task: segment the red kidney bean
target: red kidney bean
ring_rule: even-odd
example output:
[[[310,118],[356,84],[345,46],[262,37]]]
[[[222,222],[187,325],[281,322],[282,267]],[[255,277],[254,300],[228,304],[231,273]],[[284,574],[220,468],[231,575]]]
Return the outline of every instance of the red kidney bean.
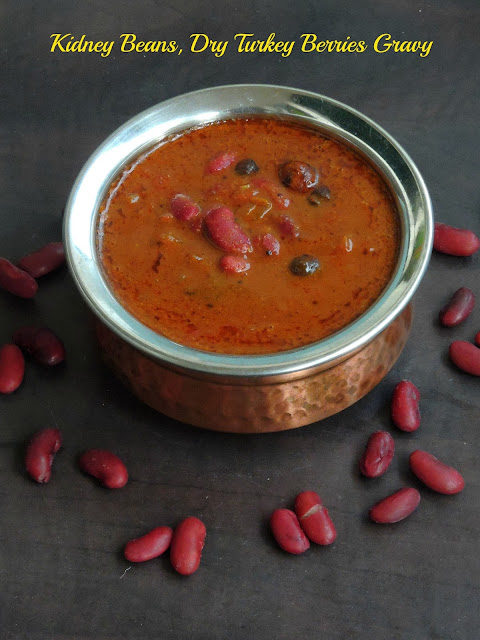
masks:
[[[450,358],[457,367],[465,372],[475,376],[480,376],[480,348],[469,342],[465,341],[455,341],[450,344],[449,353]]]
[[[25,364],[23,355],[20,349],[14,344],[5,344],[0,349],[0,393],[5,394],[9,394],[13,392],[19,387],[23,380],[24,374]]]
[[[99,480],[104,487],[114,489],[123,487],[127,483],[128,477],[128,472],[122,460],[109,451],[93,449],[85,451],[80,457],[79,464],[81,470]]]
[[[444,494],[450,495],[458,493],[463,490],[465,483],[463,478],[457,470],[445,464],[429,453],[419,450],[415,450],[410,456],[409,460],[411,470],[426,486],[435,491]]]
[[[222,250],[235,253],[246,253],[252,251],[252,245],[250,239],[235,221],[233,212],[226,207],[221,206],[210,210],[206,215],[205,222],[208,233],[213,243]]]
[[[336,538],[336,530],[327,510],[323,505],[319,495],[313,491],[304,491],[297,495],[295,502],[295,512],[302,529],[310,541],[322,545],[328,545],[333,543]]]
[[[475,305],[475,298],[473,293],[469,288],[463,287],[456,291],[447,305],[442,308],[439,314],[439,319],[442,325],[449,327],[459,326],[470,314],[473,310]]]
[[[13,335],[13,341],[23,350],[41,364],[49,366],[57,365],[65,359],[65,349],[62,341],[49,329],[44,327],[26,326],[17,330]]]
[[[417,507],[420,501],[420,494],[415,488],[403,488],[375,504],[369,511],[370,519],[377,523],[394,523],[402,520],[411,514]]]
[[[408,432],[414,432],[420,425],[420,413],[418,404],[420,397],[420,393],[413,383],[403,379],[394,389],[391,405],[391,416],[394,423],[399,429]]]
[[[360,472],[365,476],[371,478],[375,478],[379,477],[385,473],[389,467],[394,455],[395,447],[394,440],[390,433],[383,431],[377,431],[370,436],[359,464]]]
[[[172,539],[173,531],[170,527],[162,526],[154,529],[145,535],[141,537],[132,540],[127,543],[124,549],[124,557],[131,562],[142,562],[150,560],[162,555],[169,547]]]
[[[280,180],[289,188],[298,192],[306,192],[316,186],[318,179],[318,173],[312,166],[304,162],[296,161],[291,161],[285,163],[280,166],[278,171]]]
[[[32,298],[37,291],[38,285],[35,279],[28,273],[22,269],[18,268],[5,258],[0,258],[0,288],[1,288],[16,296],[24,298]]]
[[[65,254],[64,247],[62,242],[51,242],[36,251],[25,256],[18,262],[17,266],[27,272],[34,278],[38,278],[47,274],[53,271],[65,263]]]
[[[254,239],[254,243],[259,247],[264,250],[267,255],[278,255],[280,250],[280,244],[273,234],[268,233],[263,235],[257,236]]]
[[[250,269],[250,265],[244,258],[240,256],[230,255],[226,255],[221,258],[219,262],[220,268],[225,272],[229,274],[233,274],[245,272]]]
[[[474,341],[477,346],[480,347],[480,330],[475,336]]]
[[[50,479],[53,460],[62,443],[62,437],[60,431],[56,428],[46,428],[34,434],[27,447],[25,458],[25,464],[26,470],[32,479],[39,483],[47,483]]]
[[[203,522],[196,517],[190,516],[185,519],[176,527],[171,541],[170,556],[172,565],[177,572],[183,575],[191,575],[198,569],[206,535],[206,528]]]
[[[288,509],[277,509],[272,514],[270,520],[271,529],[275,539],[279,546],[285,551],[292,554],[299,554],[304,552],[310,547],[310,543],[301,527],[298,519],[295,513]]]
[[[198,215],[200,211],[200,207],[190,198],[182,194],[177,194],[172,199],[170,205],[173,216],[180,220],[190,220]]]
[[[475,253],[480,246],[480,240],[473,231],[465,229],[456,228],[442,223],[435,223],[434,236],[434,249],[440,252],[456,256],[469,256]]]
[[[281,215],[276,221],[279,230],[281,234],[283,239],[286,237],[299,237],[299,229],[297,225],[291,217],[283,215]]]
[[[223,170],[227,168],[235,162],[236,158],[236,154],[232,152],[226,151],[225,152],[221,152],[212,158],[208,163],[206,169],[207,173],[215,173]]]

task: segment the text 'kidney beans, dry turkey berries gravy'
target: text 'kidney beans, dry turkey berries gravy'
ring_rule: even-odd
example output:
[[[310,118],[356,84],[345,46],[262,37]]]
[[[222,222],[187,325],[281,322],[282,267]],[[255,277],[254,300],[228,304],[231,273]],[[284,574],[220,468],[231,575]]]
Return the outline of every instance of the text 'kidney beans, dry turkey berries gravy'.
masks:
[[[398,216],[386,186],[374,170],[357,154],[343,145],[316,132],[274,119],[252,119],[229,120],[193,129],[165,140],[128,167],[114,184],[102,206],[98,223],[98,249],[107,281],[122,305],[145,325],[180,344],[212,352],[232,354],[258,354],[282,351],[313,343],[346,326],[373,304],[390,280],[397,260],[399,237]]]

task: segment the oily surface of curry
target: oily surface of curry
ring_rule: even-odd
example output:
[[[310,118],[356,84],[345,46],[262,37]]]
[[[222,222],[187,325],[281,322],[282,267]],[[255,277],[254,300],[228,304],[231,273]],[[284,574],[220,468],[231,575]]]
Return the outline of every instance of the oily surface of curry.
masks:
[[[228,354],[257,354],[283,351],[316,342],[349,324],[377,299],[393,274],[398,252],[399,234],[398,216],[385,184],[372,168],[349,148],[316,132],[276,120],[252,118],[227,121],[195,129],[163,142],[124,170],[102,205],[98,222],[98,250],[107,282],[123,306],[144,324],[180,344],[207,351]]]

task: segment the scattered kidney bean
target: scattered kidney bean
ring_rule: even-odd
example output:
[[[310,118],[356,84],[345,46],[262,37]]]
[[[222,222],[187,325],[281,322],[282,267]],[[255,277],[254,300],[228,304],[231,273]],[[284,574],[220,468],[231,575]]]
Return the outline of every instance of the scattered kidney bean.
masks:
[[[295,275],[303,276],[307,276],[313,274],[321,266],[319,261],[315,256],[304,254],[296,257],[290,262],[290,271]]]
[[[331,196],[331,190],[326,186],[319,186],[311,192],[307,198],[308,201],[311,205],[318,206],[326,200],[330,200]]]
[[[377,523],[394,523],[402,520],[411,514],[417,507],[420,501],[420,494],[415,488],[403,488],[375,504],[369,511],[370,519]]]
[[[450,344],[449,353],[450,358],[457,367],[465,372],[475,376],[480,376],[480,348],[469,342],[465,341],[455,341]]]
[[[206,535],[206,528],[203,522],[196,517],[190,516],[181,522],[175,529],[171,542],[170,557],[172,565],[177,572],[183,575],[191,575],[198,569]]]
[[[276,221],[279,230],[281,234],[283,239],[286,237],[299,237],[299,229],[297,225],[292,218],[288,216],[282,215]]]
[[[456,256],[469,256],[474,254],[480,247],[480,240],[473,231],[465,229],[456,228],[442,223],[435,223],[434,232],[434,249],[440,252]]]
[[[28,273],[22,269],[18,268],[5,258],[0,258],[0,288],[1,288],[16,296],[28,299],[33,297],[37,291],[38,288],[38,284],[34,278]]]
[[[80,457],[79,464],[81,470],[99,480],[104,487],[114,489],[123,487],[127,483],[128,477],[128,473],[124,463],[115,455],[109,451],[93,449],[85,451]]]
[[[254,239],[255,244],[265,251],[267,255],[278,255],[280,250],[280,244],[273,234],[269,233],[263,235],[257,236]]]
[[[206,215],[205,222],[208,233],[213,243],[219,248],[227,252],[240,253],[246,253],[252,251],[252,245],[250,239],[235,221],[233,212],[226,207],[221,206],[210,210]]]
[[[226,273],[231,274],[242,273],[247,271],[251,268],[249,262],[240,256],[230,255],[225,255],[220,259],[219,264],[220,268]]]
[[[465,485],[464,480],[460,473],[455,469],[445,464],[429,453],[419,450],[415,450],[410,456],[409,460],[411,470],[426,486],[435,491],[444,494],[450,495],[458,493],[463,490]]]
[[[170,205],[171,210],[174,217],[180,220],[190,220],[198,215],[200,211],[200,208],[192,199],[185,195],[181,194],[177,194],[172,199]]]
[[[0,393],[5,394],[9,394],[15,391],[19,387],[23,380],[24,374],[25,364],[23,355],[20,349],[14,344],[4,344],[0,349]]]
[[[283,164],[279,167],[279,175],[280,179],[284,185],[293,190],[299,192],[306,192],[311,189],[317,184],[318,178],[318,172],[310,165],[306,163],[297,161],[291,161]]]
[[[323,505],[319,495],[313,491],[304,491],[297,495],[295,502],[295,512],[302,529],[310,541],[322,545],[328,545],[333,543],[336,538],[336,530],[327,510]]]
[[[469,288],[463,287],[456,291],[447,305],[442,308],[439,314],[439,319],[442,325],[449,327],[459,326],[470,314],[473,310],[475,305],[475,298],[473,293]]]
[[[242,160],[236,164],[235,168],[235,172],[240,175],[251,175],[258,172],[259,168],[253,159],[248,158]]]
[[[279,546],[285,551],[292,554],[299,554],[304,552],[310,547],[310,543],[302,529],[295,513],[288,509],[277,509],[272,514],[270,520],[271,529],[275,539]]]
[[[412,432],[418,429],[420,425],[420,413],[418,404],[420,399],[420,393],[413,383],[403,379],[394,389],[391,405],[391,416],[394,423],[399,429],[408,432]]]
[[[56,428],[46,428],[34,434],[27,447],[25,458],[25,464],[26,470],[32,479],[39,483],[47,483],[50,479],[53,460],[62,443],[62,437],[60,431]]]
[[[124,557],[131,562],[144,562],[155,558],[163,554],[169,547],[172,539],[173,531],[170,527],[162,526],[153,529],[148,533],[141,537],[132,540],[127,543],[124,549]]]
[[[18,262],[17,266],[28,273],[34,278],[38,278],[47,274],[60,267],[65,261],[65,254],[64,247],[62,242],[51,242],[39,249],[25,256]]]
[[[375,478],[379,477],[385,473],[389,467],[394,455],[395,447],[394,440],[390,433],[383,431],[378,431],[371,434],[367,443],[366,447],[359,464],[360,472],[365,476],[371,478]]]
[[[13,339],[14,343],[41,364],[49,366],[57,365],[65,359],[65,349],[61,340],[49,329],[44,327],[26,326],[17,330],[13,335]]]
[[[235,153],[227,151],[219,153],[211,159],[207,165],[206,169],[207,173],[215,173],[223,170],[229,167],[235,161],[236,157]]]

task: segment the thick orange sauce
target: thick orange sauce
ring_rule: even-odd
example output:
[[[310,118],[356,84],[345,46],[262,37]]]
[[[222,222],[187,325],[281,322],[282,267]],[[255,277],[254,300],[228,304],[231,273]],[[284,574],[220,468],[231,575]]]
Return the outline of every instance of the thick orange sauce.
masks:
[[[203,350],[229,354],[260,354],[287,350],[315,342],[346,326],[371,306],[388,283],[396,263],[399,239],[398,216],[384,182],[365,161],[345,146],[316,132],[271,119],[239,119],[194,129],[161,144],[127,168],[112,187],[100,213],[98,224],[98,249],[106,279],[121,304],[144,324],[180,344]],[[236,222],[252,241],[253,250],[241,255],[250,266],[243,274],[222,271],[220,260],[227,252],[214,245],[205,229],[205,215],[220,204],[232,210]],[[278,166],[290,161],[305,161],[319,173],[318,186],[328,186],[331,199],[321,198],[317,207],[307,200],[311,192],[299,193],[281,183]],[[171,202],[178,193],[189,197],[201,210],[192,220],[181,220],[172,215]],[[306,253],[317,258],[321,267],[309,276],[294,275],[289,267],[293,258]],[[279,255],[271,254],[254,239],[263,234],[272,234],[280,244]],[[260,169],[253,175],[238,175],[235,170],[236,161],[251,157]],[[224,169],[209,174],[211,159],[224,152],[236,160]],[[289,216],[298,230],[298,235],[286,233],[280,216]]]

